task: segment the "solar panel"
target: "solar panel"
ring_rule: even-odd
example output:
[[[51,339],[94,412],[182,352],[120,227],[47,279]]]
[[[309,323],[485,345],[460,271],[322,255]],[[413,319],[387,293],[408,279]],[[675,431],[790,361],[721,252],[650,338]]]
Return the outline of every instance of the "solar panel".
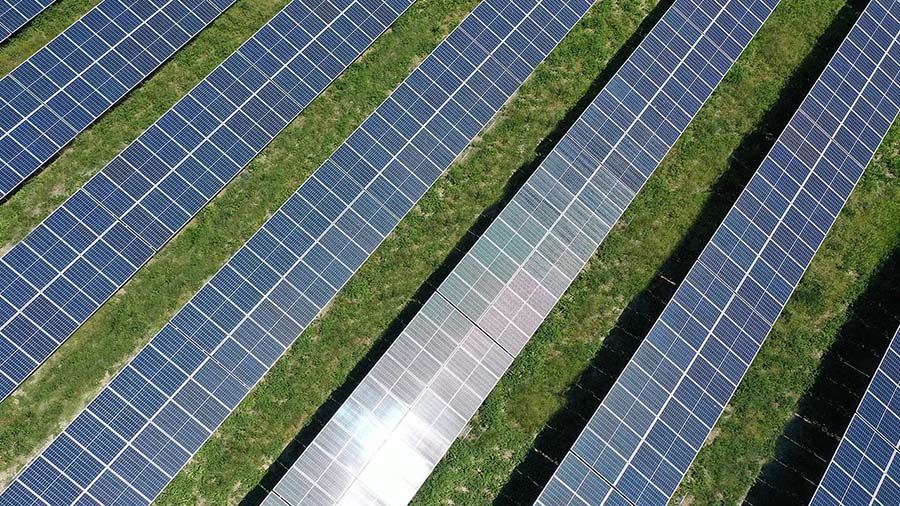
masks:
[[[41,455],[28,465],[0,497],[0,504],[30,505],[41,500],[111,504],[117,501],[147,504],[153,499],[199,448],[426,191],[511,96],[588,8],[589,0],[566,1],[484,0],[411,74],[113,380]]]
[[[771,328],[897,114],[900,97],[900,46],[896,40],[900,30],[900,0],[875,0],[870,3],[726,217],[647,336],[570,450],[618,493],[635,504],[665,504],[672,495],[724,409]],[[579,493],[576,485],[565,483],[565,475],[559,469],[546,490],[565,488],[573,496]],[[543,505],[566,504],[545,492],[537,502]]]
[[[27,236],[0,259],[0,400],[6,397],[231,180],[257,154],[383,32],[414,0],[295,0],[287,6]]]
[[[0,42],[4,41],[35,17],[56,0],[0,0]]]
[[[119,0],[104,0],[37,52],[0,80],[0,199],[4,198],[54,156],[65,146],[230,6],[236,0],[137,0],[130,2]]]
[[[598,246],[612,226],[769,15],[778,1],[695,2],[679,0],[671,7],[539,167],[450,274],[276,486],[264,504],[407,504],[513,360]],[[598,495],[605,484],[585,472],[586,466],[575,461],[569,473]]]
[[[900,337],[900,330],[897,331],[871,382],[811,502],[815,506],[836,505],[900,505]]]

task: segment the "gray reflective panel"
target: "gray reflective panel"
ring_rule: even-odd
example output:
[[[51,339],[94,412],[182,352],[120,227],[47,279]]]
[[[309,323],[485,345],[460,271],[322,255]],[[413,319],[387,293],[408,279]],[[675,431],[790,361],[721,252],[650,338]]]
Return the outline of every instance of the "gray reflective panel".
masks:
[[[554,3],[555,10],[531,4],[527,13],[519,0],[485,0],[468,16],[328,159],[114,379],[41,455],[31,462],[0,497],[0,504],[30,504],[51,500],[146,504],[153,500],[366,259],[587,9],[588,2]],[[227,108],[209,87],[221,86],[223,96],[249,96],[261,88],[249,80],[264,68],[291,70],[274,53],[248,43],[208,79],[196,101],[214,117]],[[481,378],[477,385],[487,390],[505,366],[491,340],[474,330],[440,336],[462,346],[445,374],[450,389],[455,375]],[[435,396],[416,404],[417,415],[425,420],[437,415],[446,428],[415,447],[426,462],[436,462],[441,452],[437,437],[448,437],[477,406],[472,395],[461,389],[448,399]],[[373,14],[363,18],[364,29],[381,31],[411,4],[405,0],[348,2],[341,11],[330,3],[321,3],[305,21],[322,30],[321,16]],[[308,81],[277,73],[277,88],[293,102],[310,100]],[[421,379],[435,374],[435,362],[423,358],[412,363],[402,381],[410,394]],[[334,70],[349,62],[353,54],[323,52],[321,44],[311,43],[319,60]],[[513,27],[532,29],[534,43],[512,45]],[[126,161],[143,160],[158,137],[155,132],[143,148],[125,153]],[[240,81],[235,77],[243,59],[255,62]],[[246,134],[237,139],[223,135],[235,147],[254,140]],[[312,77],[299,63],[292,75]],[[112,192],[89,193],[100,200]],[[25,254],[16,266],[34,260]],[[341,43],[327,43],[341,52]],[[273,35],[264,27],[261,38]],[[437,311],[433,318],[451,317]],[[126,217],[129,229],[137,226]]]
[[[273,18],[25,238],[0,259],[0,400],[5,398],[232,179],[258,153],[384,31],[414,0],[294,0]],[[363,248],[372,248],[377,232],[347,218],[319,247],[338,248],[341,240],[356,235],[356,244],[344,247],[351,265],[359,260]],[[349,271],[336,265],[323,273],[323,285],[314,289],[319,299],[329,296],[325,284],[337,284]],[[349,178],[331,186],[336,195],[345,200],[360,188]],[[97,15],[88,15],[78,23],[87,23],[109,9],[111,0],[104,0]],[[244,289],[235,296],[245,310],[252,294]],[[142,5],[141,0],[119,10],[123,16]],[[177,3],[161,2],[160,13],[165,13]],[[231,0],[203,0],[198,6],[216,1],[227,7]],[[308,195],[304,202],[320,205],[320,200]],[[334,177],[336,166],[322,178]],[[280,248],[279,259],[289,261]],[[62,36],[47,46],[53,48]]]
[[[692,3],[680,0],[673,6],[456,267],[269,495],[270,504],[404,504],[408,502],[588,259],[773,8],[774,2],[705,4],[711,15]],[[544,504],[585,504],[606,500],[626,504],[624,498],[581,462],[572,459],[568,482],[557,482]],[[704,20],[700,30],[693,21]]]
[[[870,3],[734,205],[570,451],[634,504],[665,504],[674,492],[726,405],[896,115],[900,104],[900,43],[900,0],[877,0]],[[889,427],[891,417],[881,417]]]
[[[0,42],[4,41],[21,28],[45,9],[51,5],[56,0],[0,0]]]
[[[811,502],[816,505],[863,504],[895,505],[900,503],[900,405],[900,336],[898,330],[873,377],[868,388],[821,481]]]
[[[156,69],[232,4],[235,0],[137,0],[130,2],[119,0],[104,0],[80,19],[0,80],[0,199],[4,198],[54,156],[76,136]],[[42,2],[26,1],[0,14],[0,23],[24,4],[51,3],[46,0]]]

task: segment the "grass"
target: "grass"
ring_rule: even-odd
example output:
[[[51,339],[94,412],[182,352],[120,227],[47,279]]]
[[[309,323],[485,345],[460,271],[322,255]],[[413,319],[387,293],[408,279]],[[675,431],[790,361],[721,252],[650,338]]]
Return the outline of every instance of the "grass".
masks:
[[[201,503],[222,504],[238,501],[252,491],[274,460],[302,428],[316,427],[324,418],[320,409],[350,376],[360,377],[362,371],[352,369],[365,358],[374,342],[377,350],[392,338],[424,298],[421,288],[490,204],[503,198],[510,175],[534,159],[535,149],[591,84],[592,80],[649,9],[643,2],[600,3],[524,87],[472,149],[434,187],[334,301],[330,309],[301,338],[220,429],[216,435],[157,501],[162,505]],[[258,498],[251,495],[246,502],[251,504]]]
[[[785,0],[578,279],[474,418],[471,433],[456,443],[415,499],[418,504],[484,504],[487,499],[513,503],[533,493],[552,468],[552,444],[543,459],[543,441],[561,439],[566,418],[584,417],[598,401],[590,387],[610,381],[610,364],[624,362],[630,345],[613,346],[620,341],[637,340],[691,262],[798,102],[824,61],[813,49],[834,46],[833,22],[853,16],[841,0]],[[606,0],[597,4],[505,109],[494,124],[433,188],[320,317],[158,499],[159,504],[236,503],[252,491],[279,454],[286,463],[395,335],[461,253],[540,160],[583,103],[609,75],[608,61],[619,62],[647,13],[660,13],[653,0]],[[0,411],[0,473],[8,478],[96,393],[102,385],[222,263],[476,2],[473,0],[420,0],[407,16],[252,163],[251,167],[82,328]],[[900,244],[900,187],[894,177],[900,158],[900,134],[892,132],[737,394],[715,440],[703,450],[682,491],[698,504],[737,503],[774,450],[774,441],[815,372],[817,361],[850,303],[884,256]],[[147,108],[157,101],[146,85],[74,143],[71,149],[0,208],[0,239],[14,242],[55,205],[47,189],[69,189],[102,165],[126,141],[105,139],[130,128],[133,136],[143,128],[121,109],[142,96]],[[175,63],[194,68],[183,51],[150,81],[159,80]]]

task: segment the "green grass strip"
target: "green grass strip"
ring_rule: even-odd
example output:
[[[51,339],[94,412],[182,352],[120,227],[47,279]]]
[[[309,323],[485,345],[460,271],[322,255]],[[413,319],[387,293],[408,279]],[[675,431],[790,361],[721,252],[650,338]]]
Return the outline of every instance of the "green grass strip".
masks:
[[[883,263],[900,249],[900,126],[895,123],[804,277],[737,391],[725,415],[718,423],[713,439],[700,453],[679,493],[692,499],[693,504],[736,504],[741,502],[763,465],[775,456],[777,438],[797,409],[797,401],[813,385],[822,357],[832,345],[851,313],[852,305],[865,291]]]
[[[31,56],[93,7],[99,4],[101,0],[62,0],[57,1],[36,17],[11,38],[0,45],[0,76],[4,76],[26,59]]]
[[[900,245],[900,147],[900,129],[895,124],[875,162],[871,164],[847,206],[748,372],[706,446],[700,453],[679,492],[679,496],[689,496],[694,504],[739,504],[753,483],[762,466],[775,456],[777,438],[797,409],[797,402],[813,383],[822,357],[834,341],[848,316],[850,306],[865,290],[878,268]]]
[[[238,502],[255,487],[272,463],[302,429],[318,428],[334,391],[347,383],[348,374],[358,379],[363,372],[353,368],[379,354],[386,340],[393,338],[418,307],[428,289],[422,288],[453,252],[458,242],[472,238],[467,232],[473,223],[487,221],[497,209],[491,205],[505,198],[509,189],[511,175],[521,178],[532,165],[542,140],[551,133],[572,105],[587,92],[597,74],[644,17],[650,7],[642,1],[599,2],[507,106],[486,133],[450,169],[337,297],[326,314],[313,324],[239,408],[158,500],[161,506],[199,503],[218,504]],[[450,18],[434,16],[446,29]]]

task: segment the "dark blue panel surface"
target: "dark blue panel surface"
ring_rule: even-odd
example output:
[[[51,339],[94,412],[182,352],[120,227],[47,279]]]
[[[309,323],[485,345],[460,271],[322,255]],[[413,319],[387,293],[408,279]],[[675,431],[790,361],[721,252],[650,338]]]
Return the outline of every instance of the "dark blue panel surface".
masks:
[[[900,394],[900,330],[898,330],[873,377],[860,405],[850,424],[817,489],[811,504],[817,505],[861,505],[876,504],[883,505],[900,504]]]
[[[56,0],[0,0],[0,44],[21,28],[45,9],[51,5]]]
[[[0,199],[4,198],[54,156],[76,136],[230,6],[234,0],[187,2],[183,0],[138,0],[131,2],[104,0],[36,53],[0,80]]]
[[[77,497],[110,502],[148,503],[202,444],[429,187],[581,16],[567,16],[538,58],[528,61],[518,55],[526,49],[499,39],[488,52],[476,40],[489,40],[488,26],[500,13],[520,23],[536,23],[511,0],[485,0],[283,205],[55,441],[77,440],[79,448],[65,456],[70,460],[88,455],[101,465],[92,466],[85,486],[67,474],[44,474],[50,449],[28,466],[0,499],[0,504],[27,504],[74,489]],[[266,44],[248,43],[172,110],[191,128],[194,117],[212,115],[201,123],[206,131],[194,154],[207,147],[197,161],[215,160],[206,170],[231,178],[254,140],[226,125],[236,117],[234,100],[250,101],[285,122],[304,105],[307,95],[302,85],[250,85],[264,69],[278,69],[271,58],[279,58],[271,29],[265,27],[254,39],[265,37]],[[151,245],[173,233],[183,203],[155,191],[179,169],[167,169],[161,151],[171,144],[170,136],[155,127],[121,154],[122,163],[112,163],[87,185],[84,191]],[[381,31],[411,4],[410,0],[348,0],[324,6],[338,19],[368,11]],[[309,64],[296,66],[296,76],[309,76],[325,66],[337,70],[353,59],[338,45],[312,42],[297,55]],[[292,27],[301,34],[307,25],[324,28],[302,10],[304,2],[294,1],[271,25]],[[555,3],[558,11],[570,2],[584,12],[589,4],[583,0]],[[422,97],[444,96],[440,103]],[[327,79],[314,84],[325,87]]]

